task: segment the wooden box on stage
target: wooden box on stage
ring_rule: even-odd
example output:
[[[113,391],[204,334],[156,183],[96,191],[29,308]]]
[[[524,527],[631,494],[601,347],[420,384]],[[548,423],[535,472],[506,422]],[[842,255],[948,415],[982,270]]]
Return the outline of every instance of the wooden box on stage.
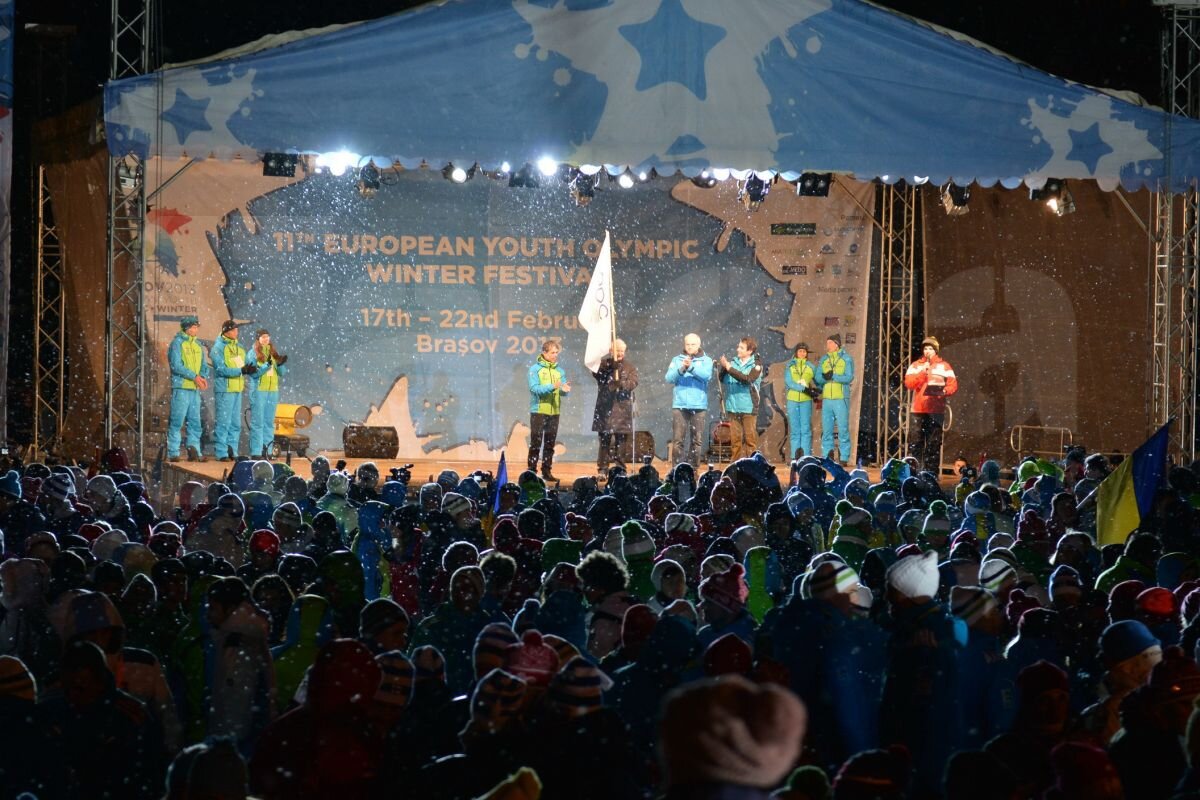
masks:
[[[625,441],[618,456],[624,464],[634,464],[634,469],[641,458],[646,455],[654,455],[655,441],[652,433],[648,431],[636,431],[633,437]]]
[[[344,428],[342,438],[345,458],[389,459],[393,460],[397,458],[399,447],[398,434],[395,427],[355,425],[349,425]]]

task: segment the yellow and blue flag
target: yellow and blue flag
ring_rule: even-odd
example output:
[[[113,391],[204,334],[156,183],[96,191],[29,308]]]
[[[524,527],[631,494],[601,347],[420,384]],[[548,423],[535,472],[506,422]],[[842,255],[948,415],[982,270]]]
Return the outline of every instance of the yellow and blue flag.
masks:
[[[502,450],[492,486],[492,494],[490,506],[482,521],[482,526],[489,545],[491,542],[491,533],[500,509],[500,490],[508,481],[505,453]]]
[[[1169,420],[1101,482],[1097,490],[1097,538],[1099,546],[1124,543],[1128,537],[1140,524],[1143,516],[1150,513],[1155,493],[1165,476],[1170,422]]]

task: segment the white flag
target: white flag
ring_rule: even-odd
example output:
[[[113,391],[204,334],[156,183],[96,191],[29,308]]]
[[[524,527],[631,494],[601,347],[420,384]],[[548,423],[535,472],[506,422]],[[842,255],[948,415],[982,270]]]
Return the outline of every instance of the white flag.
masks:
[[[587,368],[594,372],[598,371],[602,359],[610,352],[615,331],[612,304],[612,275],[609,234],[606,230],[606,235],[582,305],[578,317],[579,323],[588,334],[584,363]]]

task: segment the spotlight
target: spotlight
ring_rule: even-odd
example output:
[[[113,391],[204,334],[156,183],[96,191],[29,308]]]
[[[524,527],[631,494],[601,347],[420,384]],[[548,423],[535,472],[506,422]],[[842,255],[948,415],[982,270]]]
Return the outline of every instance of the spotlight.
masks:
[[[649,171],[640,171],[637,177],[640,182],[647,182],[655,172],[653,169]]]
[[[338,151],[319,154],[316,160],[317,169],[325,168],[334,176],[343,176],[349,168],[359,163],[360,157],[347,151]]]
[[[634,178],[627,172],[620,175],[617,181],[619,186],[624,189],[631,189],[634,185]]]
[[[952,216],[958,216],[968,213],[969,209],[968,204],[970,200],[970,188],[957,186],[949,182],[941,191],[941,201],[946,214]]]
[[[543,176],[550,177],[555,175],[558,170],[558,163],[553,159],[548,156],[544,156],[537,161],[537,167]]]
[[[509,187],[514,187],[537,188],[540,184],[540,179],[530,164],[526,163],[519,169],[511,173],[509,180]]]
[[[476,164],[468,169],[464,169],[449,162],[443,169],[442,172],[444,178],[454,183],[461,184],[474,177],[477,170]]]
[[[717,178],[712,175],[708,170],[704,170],[697,176],[692,179],[693,184],[701,188],[709,189],[715,187],[718,182]]]
[[[1065,180],[1052,178],[1047,180],[1042,189],[1030,189],[1030,199],[1035,201],[1044,202],[1049,209],[1057,215],[1061,217],[1074,212],[1076,208],[1073,198],[1067,187]]]
[[[800,178],[797,184],[797,195],[812,197],[828,197],[832,179],[832,173],[822,173],[806,172],[801,174]]]
[[[766,198],[769,192],[770,184],[753,173],[751,173],[742,184],[739,191],[739,199],[748,210],[756,210]]]
[[[500,167],[500,171],[503,173],[511,173],[511,166],[509,162],[503,161]]]
[[[298,155],[283,153],[265,153],[263,157],[263,164],[262,173],[264,177],[294,177],[296,166],[298,162]]]
[[[577,205],[583,207],[587,206],[595,196],[596,188],[596,179],[594,175],[590,176],[578,171],[577,170],[570,184],[570,192]]]

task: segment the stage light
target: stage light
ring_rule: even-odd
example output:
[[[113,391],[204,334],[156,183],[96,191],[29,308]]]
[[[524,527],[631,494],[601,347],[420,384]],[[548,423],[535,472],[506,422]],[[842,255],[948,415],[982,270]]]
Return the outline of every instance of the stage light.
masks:
[[[823,173],[803,172],[797,184],[797,195],[811,197],[828,197],[832,180],[832,173]]]
[[[617,181],[619,186],[625,189],[631,189],[634,185],[634,180],[628,172],[625,172],[620,175]]]
[[[770,187],[769,181],[764,180],[751,172],[741,185],[738,197],[748,210],[756,210],[767,197]]]
[[[537,161],[537,167],[542,175],[548,177],[554,176],[558,170],[558,163],[553,159],[545,155]]]
[[[949,182],[941,191],[941,201],[946,214],[952,216],[959,216],[969,212],[970,188],[957,186]]]
[[[710,189],[717,185],[718,179],[706,169],[698,175],[692,179],[693,184],[701,188]]]
[[[334,152],[318,154],[315,165],[319,168],[326,168],[332,174],[336,176],[343,176],[349,168],[358,164],[361,159],[358,155],[343,150]]]
[[[1030,189],[1030,199],[1035,201],[1044,202],[1047,207],[1059,217],[1075,212],[1076,208],[1073,198],[1067,187],[1066,181],[1062,179],[1049,178],[1041,189]]]
[[[540,184],[540,179],[532,167],[527,162],[519,169],[511,173],[509,180],[509,187],[537,188]]]
[[[500,172],[507,173],[511,172],[511,165],[508,161],[503,161],[500,167]]]
[[[595,176],[590,176],[576,170],[571,181],[570,186],[571,195],[578,206],[585,207],[589,204],[595,195],[596,189],[596,180]]]
[[[263,157],[262,175],[266,177],[294,177],[298,158],[297,154],[277,153],[265,153]]]
[[[646,171],[642,171],[638,173],[638,180],[642,182],[649,180],[650,174]]]
[[[475,165],[468,169],[464,169],[449,162],[443,169],[442,172],[444,178],[456,184],[461,184],[474,177],[477,170]]]

